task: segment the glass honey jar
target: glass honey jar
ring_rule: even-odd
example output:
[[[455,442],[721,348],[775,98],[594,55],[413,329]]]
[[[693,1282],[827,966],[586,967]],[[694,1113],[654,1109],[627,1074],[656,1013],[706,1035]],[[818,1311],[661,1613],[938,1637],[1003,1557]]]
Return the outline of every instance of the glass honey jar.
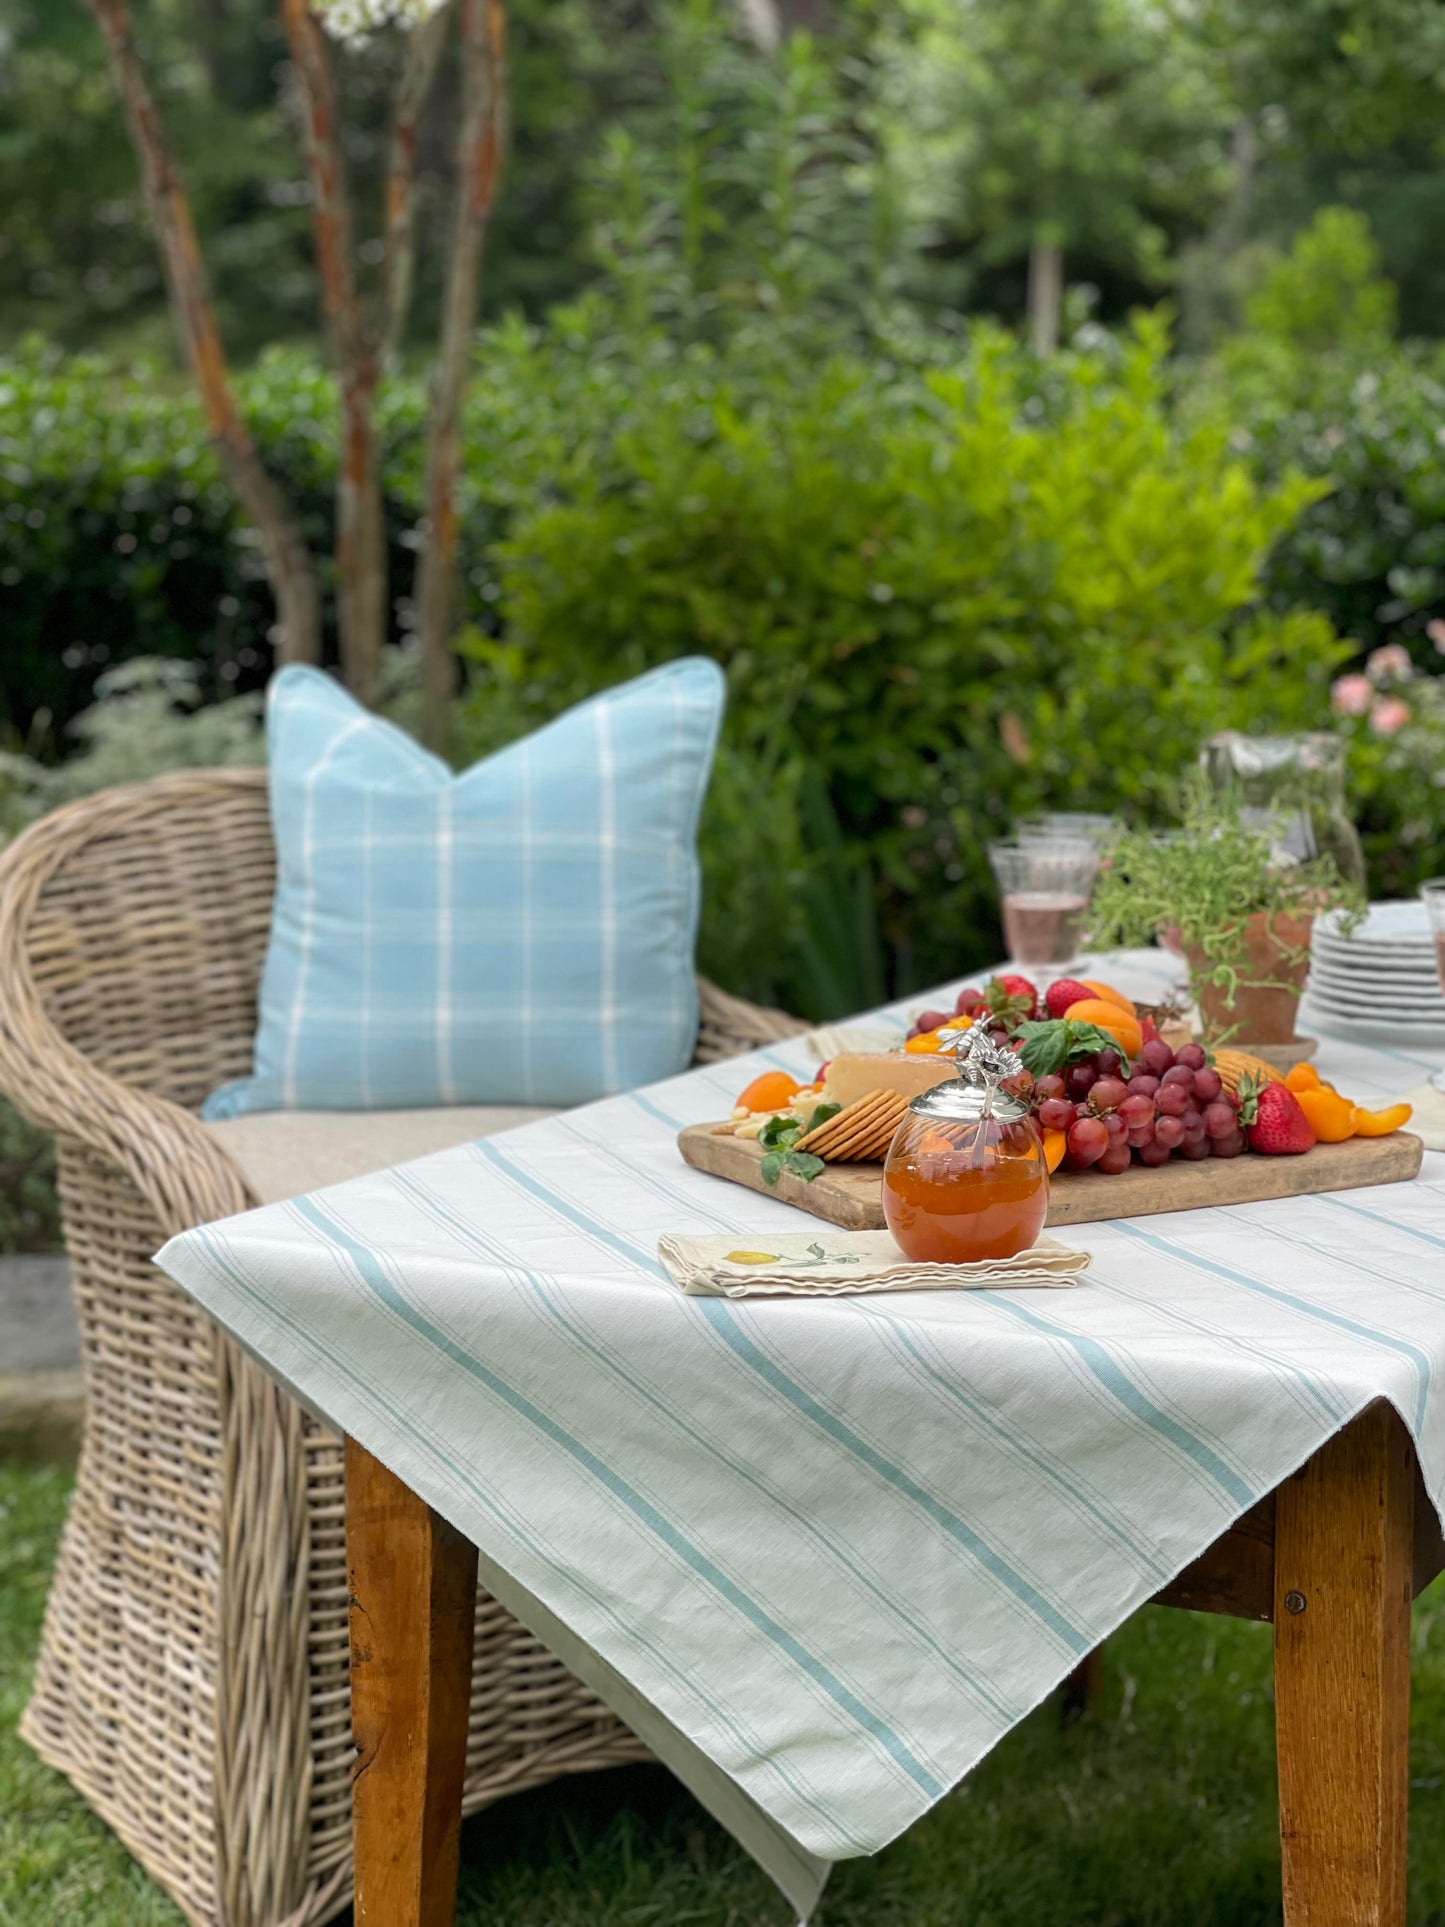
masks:
[[[1042,1143],[1026,1102],[1000,1087],[1024,1067],[1014,1051],[996,1044],[982,1026],[943,1041],[957,1058],[959,1075],[914,1097],[892,1140],[884,1166],[881,1194],[888,1228],[905,1256],[919,1263],[964,1263],[1010,1257],[1033,1246],[1042,1230],[1048,1206],[1048,1174]]]

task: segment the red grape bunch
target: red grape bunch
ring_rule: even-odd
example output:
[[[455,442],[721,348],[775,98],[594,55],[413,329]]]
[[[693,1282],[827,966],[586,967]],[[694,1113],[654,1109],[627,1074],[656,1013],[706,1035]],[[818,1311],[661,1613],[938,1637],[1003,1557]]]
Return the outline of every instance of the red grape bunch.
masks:
[[[1039,1127],[1068,1133],[1063,1167],[1072,1171],[1095,1167],[1104,1173],[1121,1174],[1134,1160],[1157,1167],[1176,1154],[1189,1160],[1235,1157],[1244,1151],[1247,1143],[1239,1125],[1237,1101],[1226,1091],[1201,1046],[1187,1043],[1176,1053],[1158,1037],[1146,1040],[1132,1069],[1117,1050],[1105,1049],[1036,1081],[1035,1106]]]

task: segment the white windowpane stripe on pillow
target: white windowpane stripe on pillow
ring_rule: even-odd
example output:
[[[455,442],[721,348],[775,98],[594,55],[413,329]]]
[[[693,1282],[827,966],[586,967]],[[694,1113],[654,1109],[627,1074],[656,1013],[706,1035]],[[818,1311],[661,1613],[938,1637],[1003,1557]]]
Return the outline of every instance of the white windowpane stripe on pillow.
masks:
[[[699,899],[695,832],[721,717],[724,684],[716,664],[690,657],[604,693],[457,776],[314,669],[289,668],[274,679],[267,707],[272,814],[278,849],[278,890],[265,969],[253,1076],[212,1095],[205,1112],[212,1119],[271,1109],[417,1108],[435,1104],[572,1105],[675,1073],[688,1063],[698,1023],[693,958]]]

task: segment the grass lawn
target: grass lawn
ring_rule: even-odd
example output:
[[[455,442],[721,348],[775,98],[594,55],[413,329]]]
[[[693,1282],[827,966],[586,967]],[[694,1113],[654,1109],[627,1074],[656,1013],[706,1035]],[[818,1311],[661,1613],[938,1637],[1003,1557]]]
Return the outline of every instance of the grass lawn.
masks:
[[[1203,1616],[1150,1610],[1110,1641],[1103,1704],[1068,1732],[1048,1705],[1024,1722],[956,1793],[880,1857],[838,1868],[819,1916],[819,1927],[1248,1927],[1279,1921],[1268,1628]],[[460,1927],[776,1927],[785,1913],[765,1881],[661,1770],[641,1768],[593,1777],[516,1799],[470,1822],[464,1834]],[[66,1473],[0,1460],[0,1927],[181,1927],[181,1918],[61,1780],[38,1764],[15,1736],[68,1485]],[[1410,1923],[1445,1927],[1445,1578],[1416,1604]]]

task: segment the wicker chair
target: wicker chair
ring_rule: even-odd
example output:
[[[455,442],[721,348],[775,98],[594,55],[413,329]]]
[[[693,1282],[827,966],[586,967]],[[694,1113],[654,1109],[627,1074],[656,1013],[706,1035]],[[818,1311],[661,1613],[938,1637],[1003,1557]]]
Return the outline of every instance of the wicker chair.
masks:
[[[37,1677],[21,1731],[40,1756],[67,1775],[195,1924],[211,1927],[309,1927],[341,1910],[350,1898],[350,1739],[342,1467],[339,1440],[307,1417],[150,1262],[167,1236],[253,1204],[240,1171],[194,1114],[209,1089],[248,1070],[274,883],[273,849],[262,774],[227,770],[169,775],[74,803],[37,823],[0,858],[0,1087],[26,1115],[58,1136],[60,1189],[82,1339],[88,1414],[77,1483],[49,1600]],[[465,1797],[467,1811],[565,1775],[647,1757],[643,1745],[492,1598],[480,1596]],[[798,1031],[795,1020],[736,1001],[704,983],[700,1060],[715,1060]]]

